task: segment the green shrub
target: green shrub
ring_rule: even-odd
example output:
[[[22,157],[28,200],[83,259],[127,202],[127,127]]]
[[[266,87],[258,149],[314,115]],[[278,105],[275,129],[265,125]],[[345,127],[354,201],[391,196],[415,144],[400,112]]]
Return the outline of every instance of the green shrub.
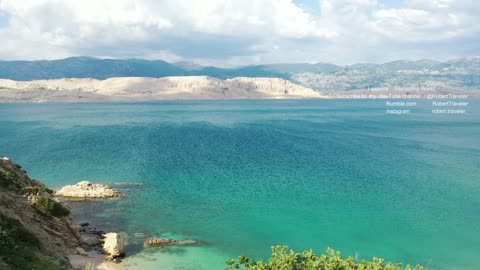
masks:
[[[18,248],[22,246],[26,245],[34,247],[38,247],[40,243],[38,239],[32,234],[24,228],[20,222],[14,219],[8,218],[0,214],[0,254],[10,254],[15,253]]]
[[[28,172],[22,168],[23,167],[18,164],[14,164],[14,165],[17,169],[22,171],[22,172],[26,174]]]
[[[25,187],[25,183],[24,183],[18,179],[17,175],[13,172],[0,170],[0,186],[10,189],[14,189],[16,190]]]
[[[39,193],[40,192],[46,192],[50,194],[53,194],[53,190],[50,189],[43,185],[41,186],[31,186],[25,187],[21,190],[27,195],[34,195]]]
[[[7,254],[15,250],[17,246],[15,240],[15,239],[10,231],[0,227],[0,254]]]
[[[68,216],[71,212],[60,203],[54,200],[44,196],[39,196],[36,201],[33,205],[33,207],[42,213],[48,216],[53,216],[57,217]]]
[[[87,262],[85,266],[84,270],[94,270],[95,268],[93,263],[91,262]]]
[[[20,270],[30,269],[41,270],[65,270],[65,268],[60,266],[46,258],[42,256],[38,256],[37,253],[42,249],[39,241],[37,237],[24,228],[22,224],[17,220],[6,217],[0,213],[0,258],[10,267],[7,269]]]
[[[384,263],[384,259],[374,258],[370,261],[359,261],[352,257],[342,258],[341,253],[332,249],[327,249],[327,255],[323,254],[318,257],[312,250],[297,253],[292,250],[289,251],[287,246],[274,246],[272,249],[272,255],[270,259],[265,262],[253,260],[245,256],[241,256],[236,260],[230,259],[226,262],[228,266],[224,270],[234,270],[238,269],[251,270],[423,270],[423,267],[418,265],[414,267],[408,265],[404,267],[400,264]]]

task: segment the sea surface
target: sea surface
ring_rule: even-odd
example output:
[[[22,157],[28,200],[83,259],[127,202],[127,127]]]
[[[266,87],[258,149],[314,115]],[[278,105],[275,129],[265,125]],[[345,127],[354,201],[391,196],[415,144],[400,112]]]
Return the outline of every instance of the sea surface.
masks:
[[[224,269],[226,259],[243,254],[259,259],[269,257],[271,245],[287,245],[295,250],[312,249],[320,253],[331,247],[347,255],[363,258],[384,257],[387,261],[426,265],[431,269],[480,270],[480,100],[471,100],[467,115],[435,115],[431,113],[431,101],[419,101],[411,115],[386,115],[383,100],[286,100],[279,101],[180,101],[137,103],[93,104],[0,104],[0,156],[7,156],[24,167],[31,176],[54,188],[84,180],[110,183],[127,195],[121,200],[86,202],[74,212],[78,221],[87,221],[99,229],[124,231],[129,237],[128,256],[121,265],[127,269],[196,269]],[[143,249],[142,242],[147,237],[161,237],[199,240],[199,245]]]

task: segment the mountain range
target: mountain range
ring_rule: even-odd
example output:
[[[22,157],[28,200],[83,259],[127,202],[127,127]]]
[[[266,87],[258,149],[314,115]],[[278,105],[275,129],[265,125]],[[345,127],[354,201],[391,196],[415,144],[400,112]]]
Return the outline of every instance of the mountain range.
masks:
[[[0,78],[21,81],[68,78],[92,78],[102,80],[114,77],[151,77],[155,78],[171,76],[207,76],[223,80],[238,77],[272,77],[286,79],[306,87],[325,92],[344,91],[362,89],[388,87],[433,87],[453,90],[460,89],[465,90],[480,89],[480,57],[470,57],[442,62],[431,60],[408,61],[404,60],[395,61],[382,64],[358,64],[341,66],[327,63],[309,64],[305,63],[256,65],[231,68],[222,68],[210,66],[203,66],[187,62],[171,63],[159,60],[127,59],[123,60],[113,59],[102,59],[90,57],[71,57],[66,59],[56,60],[22,61],[0,61]]]

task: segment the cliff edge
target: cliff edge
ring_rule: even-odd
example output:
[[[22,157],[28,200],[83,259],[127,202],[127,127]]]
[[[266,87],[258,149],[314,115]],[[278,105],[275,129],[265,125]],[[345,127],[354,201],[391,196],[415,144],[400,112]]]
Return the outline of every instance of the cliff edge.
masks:
[[[67,256],[74,253],[80,245],[80,227],[73,219],[68,208],[63,205],[52,197],[52,191],[40,182],[36,180],[32,180],[22,168],[7,158],[0,158],[0,268],[13,270],[20,269],[43,269],[47,270],[66,269],[72,269]]]

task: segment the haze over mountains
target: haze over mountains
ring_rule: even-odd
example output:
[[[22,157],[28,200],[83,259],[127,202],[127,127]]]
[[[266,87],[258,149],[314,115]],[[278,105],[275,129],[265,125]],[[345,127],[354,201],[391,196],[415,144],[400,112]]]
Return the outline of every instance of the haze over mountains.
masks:
[[[256,65],[234,68],[222,68],[207,66],[202,66],[187,62],[177,63],[170,63],[160,60],[129,59],[125,60],[103,59],[88,57],[73,57],[60,60],[22,61],[0,61],[0,78],[21,81],[68,78],[92,78],[102,80],[114,77],[152,77],[156,78],[170,76],[207,76],[223,80],[238,77],[273,77],[286,79],[306,87],[325,92],[344,91],[377,87],[416,87],[421,86],[436,87],[441,89],[458,90],[480,89],[480,57],[471,57],[442,62],[430,60],[408,61],[402,60],[381,64],[358,64],[343,66],[325,63],[309,64],[280,64]]]

